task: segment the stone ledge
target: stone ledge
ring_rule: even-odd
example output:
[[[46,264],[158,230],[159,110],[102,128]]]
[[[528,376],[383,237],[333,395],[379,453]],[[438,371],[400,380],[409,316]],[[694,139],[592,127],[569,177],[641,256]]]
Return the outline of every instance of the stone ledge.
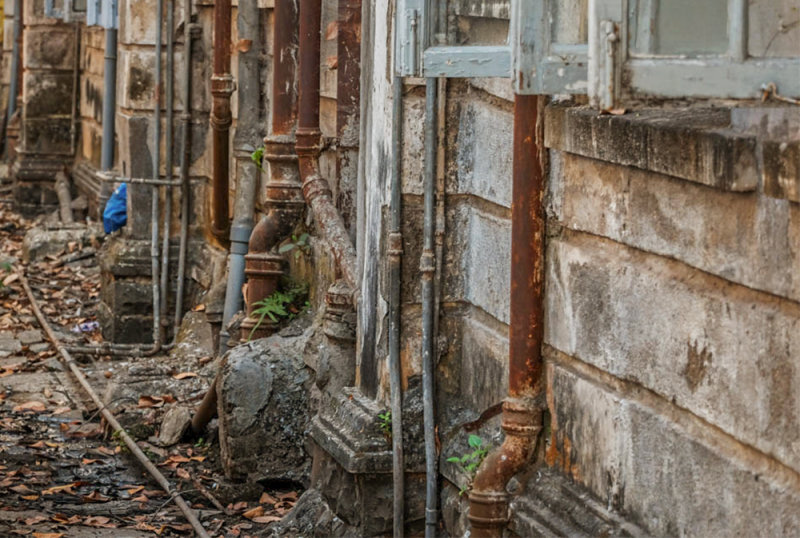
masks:
[[[642,110],[619,116],[603,115],[587,107],[572,107],[555,105],[548,107],[545,116],[545,142],[547,147],[614,163],[666,174],[720,189],[739,192],[755,191],[759,186],[758,135],[731,127],[731,110],[720,108],[669,110],[664,109]]]
[[[347,388],[332,401],[330,408],[321,410],[320,414],[314,417],[311,427],[311,437],[323,450],[329,454],[349,473],[392,473],[392,455],[391,446],[379,433],[378,416],[383,410],[372,400],[364,396],[355,388]]]
[[[554,535],[567,536],[646,536],[645,532],[635,525],[627,521],[619,514],[610,510],[587,490],[552,468],[543,467],[527,482],[525,493],[514,498],[511,504],[512,515],[509,530],[520,536],[550,536]]]

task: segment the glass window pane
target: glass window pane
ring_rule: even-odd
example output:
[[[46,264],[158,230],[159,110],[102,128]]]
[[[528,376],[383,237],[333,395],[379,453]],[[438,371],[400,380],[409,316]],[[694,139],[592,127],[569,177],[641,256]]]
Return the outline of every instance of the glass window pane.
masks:
[[[752,57],[800,57],[800,3],[796,0],[751,0],[749,4],[748,51]]]
[[[629,5],[629,49],[632,55],[678,55],[692,57],[696,56],[725,54],[728,50],[727,21],[727,0],[630,0]]]

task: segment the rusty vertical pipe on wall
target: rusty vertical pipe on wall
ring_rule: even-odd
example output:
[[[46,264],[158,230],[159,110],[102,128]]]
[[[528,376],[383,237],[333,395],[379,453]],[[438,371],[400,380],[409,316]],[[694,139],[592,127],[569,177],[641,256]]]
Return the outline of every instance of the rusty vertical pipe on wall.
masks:
[[[210,118],[210,123],[213,131],[211,223],[211,232],[219,241],[224,243],[228,240],[229,224],[228,192],[229,186],[230,126],[232,122],[231,107],[231,97],[234,87],[233,77],[230,72],[231,66],[231,0],[214,0],[213,73],[211,80],[212,108]]]
[[[319,161],[321,132],[319,126],[320,90],[321,0],[300,0],[300,56],[299,123],[296,138],[296,147],[299,163],[300,174],[303,181],[303,195],[312,212],[316,226],[331,248],[342,277],[353,290],[358,289],[355,248],[347,232],[342,218],[333,202],[329,182],[319,173]]]
[[[515,99],[514,116],[511,271],[509,352],[509,383],[508,396],[503,405],[502,427],[505,433],[505,440],[501,447],[489,454],[480,467],[469,495],[471,535],[477,537],[500,537],[509,520],[509,507],[506,486],[509,480],[525,466],[533,453],[538,435],[541,430],[544,392],[542,353],[544,310],[544,241],[545,225],[543,201],[544,183],[543,151],[540,122],[540,113],[543,97],[517,95]]]
[[[337,154],[336,164],[338,181],[337,196],[337,205],[346,223],[351,224],[353,207],[352,193],[354,193],[357,173],[356,168],[358,154],[360,109],[361,47],[360,37],[362,4],[362,0],[338,0],[338,13],[337,56],[338,60],[337,75]],[[355,230],[350,230],[353,240]]]
[[[269,179],[266,186],[266,214],[252,230],[245,259],[246,289],[244,297],[248,316],[241,325],[241,337],[247,340],[259,320],[253,317],[254,303],[274,293],[283,270],[283,257],[270,251],[293,230],[302,215],[303,201],[297,163],[294,134],[297,122],[297,53],[299,44],[298,11],[295,0],[277,0],[274,9],[273,44],[273,73],[271,103],[271,132],[265,139],[264,158],[269,164]],[[271,324],[261,323],[252,336],[258,338],[272,333]]]

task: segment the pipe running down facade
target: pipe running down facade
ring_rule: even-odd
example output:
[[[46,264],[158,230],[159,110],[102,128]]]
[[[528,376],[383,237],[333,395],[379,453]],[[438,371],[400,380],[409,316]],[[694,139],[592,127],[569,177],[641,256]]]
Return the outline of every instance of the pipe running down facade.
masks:
[[[224,354],[228,348],[229,335],[227,326],[234,314],[242,308],[242,290],[245,280],[245,256],[248,252],[248,244],[254,225],[253,220],[255,207],[254,202],[258,181],[257,168],[251,158],[259,131],[257,114],[239,114],[234,144],[236,187],[234,203],[234,216],[230,233],[230,250],[228,270],[228,277],[219,342],[220,354]],[[238,109],[244,111],[260,101],[259,57],[261,49],[259,45],[259,18],[257,0],[240,0],[237,13],[238,36],[241,42],[251,42],[248,50],[240,51],[238,55]]]
[[[274,58],[271,103],[271,126],[270,133],[265,140],[264,159],[268,161],[270,174],[266,187],[266,199],[267,213],[256,225],[249,238],[248,253],[245,257],[245,271],[247,278],[245,297],[248,317],[241,323],[241,334],[242,338],[267,336],[273,331],[270,323],[262,323],[257,327],[258,321],[252,314],[256,302],[272,294],[276,289],[283,270],[283,257],[270,251],[289,234],[301,218],[304,205],[298,171],[294,133],[296,128],[298,104],[296,87],[297,57],[299,42],[297,4],[292,0],[275,1],[273,41]]]
[[[231,66],[231,0],[216,0],[214,4],[213,71],[211,79],[212,108],[209,121],[213,132],[212,171],[211,232],[216,239],[223,243],[227,242],[229,231],[229,206],[228,202],[229,190],[230,128],[232,123],[231,96],[234,90],[234,81],[230,72]]]
[[[505,440],[501,447],[488,455],[478,470],[469,497],[469,517],[472,537],[500,537],[509,520],[509,501],[506,487],[510,479],[526,465],[533,453],[542,425],[544,402],[542,347],[544,320],[544,244],[545,224],[543,200],[544,184],[543,150],[540,120],[543,97],[516,95],[514,114],[511,274],[509,352],[509,383],[508,396],[503,405],[502,427],[505,433]]]
[[[343,279],[354,291],[359,289],[356,265],[357,261],[355,249],[339,212],[334,203],[328,180],[320,175],[319,162],[321,137],[319,113],[320,109],[320,56],[321,34],[321,0],[300,0],[300,44],[299,123],[296,135],[296,145],[303,195],[312,212],[317,229],[329,244]]]

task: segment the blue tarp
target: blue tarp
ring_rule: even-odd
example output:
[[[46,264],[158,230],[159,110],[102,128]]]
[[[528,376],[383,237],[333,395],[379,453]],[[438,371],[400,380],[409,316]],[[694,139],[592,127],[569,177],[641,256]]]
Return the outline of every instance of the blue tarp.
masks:
[[[103,223],[105,233],[109,234],[125,226],[127,219],[127,207],[126,184],[122,183],[113,193],[107,202],[103,212]]]

